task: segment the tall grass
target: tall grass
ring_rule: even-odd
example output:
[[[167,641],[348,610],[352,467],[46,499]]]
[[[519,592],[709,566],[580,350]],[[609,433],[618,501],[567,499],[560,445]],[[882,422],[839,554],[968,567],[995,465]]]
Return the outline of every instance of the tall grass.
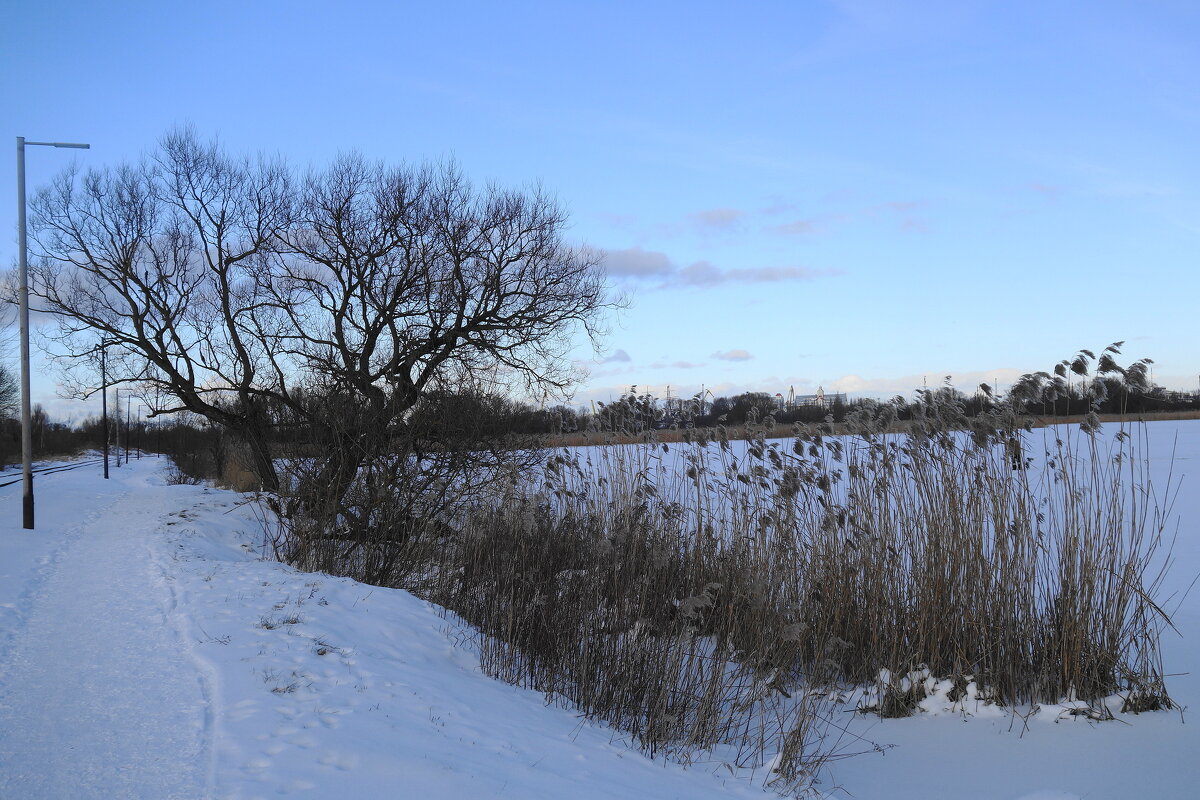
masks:
[[[626,732],[651,754],[714,758],[755,771],[780,791],[802,791],[831,757],[872,746],[843,734],[834,708],[847,697],[871,696],[869,711],[892,717],[913,712],[921,688],[896,677],[918,672],[954,682],[952,698],[1014,707],[1081,699],[1102,710],[1118,694],[1128,712],[1170,707],[1157,642],[1169,620],[1154,600],[1168,554],[1169,486],[1152,486],[1138,429],[1104,436],[1093,421],[1068,429],[1023,430],[1009,408],[969,419],[953,396],[932,392],[904,433],[891,433],[895,410],[886,404],[858,412],[837,437],[829,426],[798,427],[784,440],[767,420],[747,443],[689,433],[687,442],[669,446],[656,442],[554,451],[539,471],[496,480],[448,519],[404,520],[403,538],[379,529],[378,543],[400,539],[420,559],[375,580],[414,589],[475,626],[484,670],[508,682],[538,689]],[[355,572],[354,559],[314,559],[328,570]]]

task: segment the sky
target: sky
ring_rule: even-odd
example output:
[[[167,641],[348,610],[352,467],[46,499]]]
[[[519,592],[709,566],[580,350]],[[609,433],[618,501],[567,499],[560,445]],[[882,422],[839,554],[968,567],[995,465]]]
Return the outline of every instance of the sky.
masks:
[[[26,173],[31,191],[76,158],[85,165],[108,166],[135,159],[175,124],[191,124],[236,152],[279,153],[297,165],[322,164],[348,149],[393,162],[454,158],[476,181],[549,187],[571,214],[568,238],[603,250],[612,285],[632,298],[597,354],[581,343],[574,356],[587,372],[574,402],[617,397],[632,385],[659,394],[845,391],[853,396],[906,394],[949,377],[967,391],[984,381],[1004,387],[1022,372],[1049,368],[1078,351],[1124,340],[1126,360],[1152,357],[1157,384],[1194,391],[1200,384],[1197,300],[1200,295],[1200,6],[1189,2],[838,2],[686,3],[392,2],[86,3],[49,1],[12,7],[0,32],[1,129],[34,140],[89,142],[91,151],[29,148]],[[66,417],[90,408],[55,398],[54,370],[39,359],[33,397]],[[0,265],[16,263],[16,203],[0,204]],[[0,162],[0,185],[15,186],[14,158]]]

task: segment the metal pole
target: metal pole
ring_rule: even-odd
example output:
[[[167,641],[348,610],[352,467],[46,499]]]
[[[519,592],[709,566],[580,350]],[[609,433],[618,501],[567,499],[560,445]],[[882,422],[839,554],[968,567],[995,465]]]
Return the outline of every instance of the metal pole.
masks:
[[[116,458],[116,467],[121,468],[121,452],[119,435],[120,433],[120,403],[119,388],[114,390],[114,401],[116,416],[116,435],[114,439]]]
[[[17,162],[18,239],[19,261],[19,301],[21,372],[21,386],[23,481],[23,528],[34,529],[34,500],[32,466],[32,437],[29,342],[28,268],[27,259],[25,164],[25,148],[27,143],[24,137],[16,137]],[[27,144],[80,149],[90,148],[87,144],[52,142],[29,142]]]
[[[109,455],[107,399],[106,345],[102,343],[101,352],[102,394],[102,428],[103,448],[104,470],[104,478],[109,480]]]
[[[34,499],[32,469],[32,433],[31,429],[29,335],[28,280],[26,219],[25,157],[25,137],[17,137],[17,192],[18,214],[19,286],[19,319],[20,333],[22,440],[23,476],[23,529],[34,529]]]

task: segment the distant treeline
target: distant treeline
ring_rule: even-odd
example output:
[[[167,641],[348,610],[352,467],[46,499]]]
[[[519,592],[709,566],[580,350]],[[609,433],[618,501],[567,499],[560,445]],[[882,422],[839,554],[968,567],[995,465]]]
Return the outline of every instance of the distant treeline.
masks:
[[[432,446],[453,442],[498,443],[515,438],[553,436],[587,431],[642,432],[655,429],[733,427],[771,419],[777,424],[841,422],[856,409],[885,403],[893,407],[896,419],[905,420],[919,415],[919,406],[951,400],[969,417],[989,412],[1002,402],[1013,404],[1023,414],[1040,417],[1078,416],[1093,411],[1111,414],[1138,414],[1160,412],[1200,412],[1200,394],[1174,391],[1143,381],[1136,372],[1131,376],[1102,376],[1071,384],[1064,375],[1033,373],[1022,377],[1004,397],[996,397],[987,385],[970,395],[947,385],[933,390],[919,390],[912,399],[898,396],[889,400],[862,398],[845,401],[836,394],[830,403],[787,406],[768,393],[750,392],[729,396],[660,399],[634,388],[619,399],[586,409],[563,404],[540,406],[489,393],[440,391],[430,393],[396,426],[421,433]],[[216,478],[229,469],[233,454],[229,437],[196,415],[180,414],[157,420],[127,419],[123,407],[109,414],[109,446],[167,453],[189,474]],[[90,417],[74,425],[51,420],[44,410],[36,406],[32,420],[35,459],[103,447],[103,426],[100,417]],[[322,444],[317,436],[284,408],[262,408],[262,422],[279,453],[299,453]],[[20,459],[20,420],[0,419],[0,463],[12,464]],[[336,403],[338,398],[313,398],[311,402]]]
[[[104,424],[101,417],[95,416],[73,423],[53,420],[40,404],[32,408],[31,425],[33,459],[40,460],[67,456],[91,449],[102,450],[104,442]],[[120,419],[115,412],[110,416],[108,424],[108,442],[115,462],[117,448],[121,449],[123,459],[125,451],[165,452],[171,437],[181,435],[195,437],[200,429],[193,420],[154,423],[146,420],[125,419],[123,410]],[[21,457],[21,426],[19,417],[0,418],[0,466],[19,464]]]
[[[1073,385],[1062,376],[1034,373],[1023,376],[1004,397],[995,396],[991,387],[983,386],[971,395],[949,386],[919,391],[911,399],[900,396],[887,400],[867,398],[844,400],[839,396],[827,403],[787,406],[768,393],[752,392],[701,402],[701,398],[661,400],[647,393],[630,392],[613,402],[596,404],[595,414],[567,409],[556,412],[564,423],[561,432],[580,430],[629,431],[682,427],[710,428],[718,425],[737,426],[770,418],[777,424],[841,422],[856,409],[886,403],[894,408],[897,420],[907,420],[919,415],[919,407],[952,400],[970,418],[993,410],[1001,403],[1011,404],[1020,414],[1041,417],[1066,417],[1083,415],[1093,411],[1103,414],[1133,414],[1200,411],[1200,394],[1175,391],[1119,377],[1098,377]]]

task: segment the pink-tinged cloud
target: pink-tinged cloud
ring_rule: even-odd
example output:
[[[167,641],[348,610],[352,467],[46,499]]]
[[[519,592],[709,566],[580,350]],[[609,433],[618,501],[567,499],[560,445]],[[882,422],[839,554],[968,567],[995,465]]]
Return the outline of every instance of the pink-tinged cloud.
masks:
[[[688,286],[703,286],[716,284],[722,282],[725,273],[708,261],[698,261],[678,271],[674,278],[675,283]]]
[[[759,213],[768,216],[776,215],[793,211],[797,208],[794,204],[786,201],[781,198],[771,198],[771,205],[758,209]]]
[[[628,229],[634,226],[638,221],[636,216],[629,214],[601,213],[596,215],[599,220],[615,228],[622,229]]]
[[[787,235],[804,235],[816,233],[818,228],[815,220],[805,219],[800,219],[789,223],[773,226],[766,228],[769,232]]]
[[[1030,189],[1052,200],[1057,198],[1061,192],[1061,188],[1056,186],[1048,185],[1037,182],[1033,182],[1028,185]]]
[[[637,278],[669,275],[676,270],[666,253],[645,250],[639,246],[627,249],[607,251],[604,263],[605,268],[610,275]]]
[[[698,262],[679,271],[673,282],[677,285],[695,287],[704,287],[732,283],[738,284],[771,283],[790,281],[809,281],[824,277],[838,276],[844,274],[839,270],[817,270],[804,267],[766,267],[720,270],[708,262]]]
[[[744,211],[732,208],[718,208],[695,212],[688,215],[689,220],[700,227],[708,229],[728,229],[733,227],[746,216]]]
[[[743,349],[732,349],[727,351],[713,353],[710,357],[719,360],[734,362],[742,362],[752,360],[755,356]]]
[[[652,288],[663,289],[686,288],[702,288],[726,284],[746,284],[812,280],[845,274],[839,270],[827,270],[796,266],[722,269],[707,261],[698,261],[680,269],[665,253],[635,248],[607,252],[605,266],[610,276],[629,281],[656,281]]]

